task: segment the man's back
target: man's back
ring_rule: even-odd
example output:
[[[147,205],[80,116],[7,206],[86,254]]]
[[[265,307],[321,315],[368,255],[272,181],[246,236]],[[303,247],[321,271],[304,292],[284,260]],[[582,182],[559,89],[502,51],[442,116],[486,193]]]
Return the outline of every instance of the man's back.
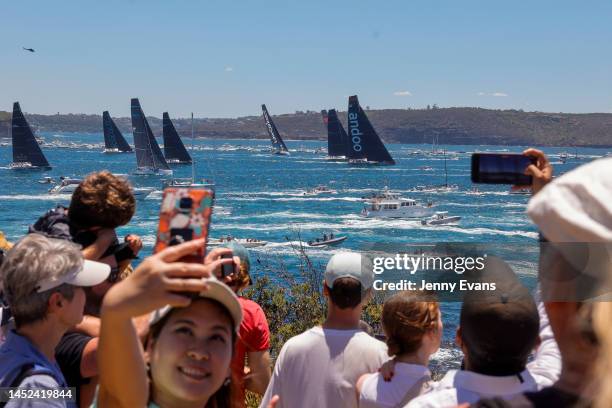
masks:
[[[324,408],[357,407],[355,384],[362,374],[374,372],[388,359],[386,345],[363,332],[359,330],[334,330],[315,327],[289,340],[283,347],[276,362],[272,379],[260,406],[266,407],[272,396],[278,394],[281,399],[277,407],[317,407]]]

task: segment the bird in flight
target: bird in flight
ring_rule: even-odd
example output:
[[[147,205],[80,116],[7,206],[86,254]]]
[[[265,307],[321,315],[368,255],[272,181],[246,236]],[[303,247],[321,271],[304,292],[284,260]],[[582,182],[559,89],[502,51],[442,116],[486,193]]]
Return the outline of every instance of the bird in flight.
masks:
[[[23,47],[22,46],[23,50],[28,51],[33,53],[36,51],[32,48],[27,48]]]

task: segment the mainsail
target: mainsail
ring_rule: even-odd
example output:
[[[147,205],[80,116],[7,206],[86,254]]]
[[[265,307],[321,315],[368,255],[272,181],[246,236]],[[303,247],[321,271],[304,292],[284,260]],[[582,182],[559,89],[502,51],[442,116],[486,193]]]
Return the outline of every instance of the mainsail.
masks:
[[[347,150],[348,136],[337,116],[335,109],[331,109],[328,111],[322,110],[323,119],[327,126],[328,136],[328,156],[333,157],[347,157]]]
[[[348,132],[349,138],[347,141],[347,156],[349,160],[357,161],[367,163],[374,163],[394,165],[395,163],[382,141],[376,132],[359,104],[358,97],[355,95],[349,97],[348,112]]]
[[[163,131],[164,153],[166,161],[177,163],[191,163],[192,160],[170,118],[169,117],[168,112],[163,112]]]
[[[21,110],[19,103],[15,102],[13,107],[12,120],[12,139],[13,161],[11,167],[16,168],[24,168],[33,167],[46,168],[50,169],[51,167],[43,153],[32,131]]]
[[[288,150],[279,133],[267,110],[265,104],[262,104],[263,115],[268,133],[272,142],[272,146],[276,153],[283,154],[287,154]]]
[[[142,109],[137,98],[131,98],[131,115],[135,149],[138,169],[143,170],[148,170],[157,171],[158,169],[171,170],[163,156],[160,148],[157,143]]]
[[[133,152],[132,148],[129,145],[123,136],[110,116],[109,111],[103,111],[103,124],[105,147],[106,151]]]

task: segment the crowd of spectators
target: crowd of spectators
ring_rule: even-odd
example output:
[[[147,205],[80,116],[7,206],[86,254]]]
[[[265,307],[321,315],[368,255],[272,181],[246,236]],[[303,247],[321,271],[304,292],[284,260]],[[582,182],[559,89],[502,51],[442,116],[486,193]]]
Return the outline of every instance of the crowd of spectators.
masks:
[[[481,269],[468,277],[479,282],[496,282],[496,289],[487,293],[468,292],[462,300],[455,342],[463,357],[461,369],[451,370],[435,381],[428,365],[441,346],[444,317],[436,294],[424,291],[398,292],[384,300],[378,337],[364,329],[362,312],[372,297],[374,274],[368,257],[351,251],[333,254],[324,272],[323,293],[327,303],[324,322],[286,341],[273,363],[270,354],[270,332],[264,309],[241,294],[251,284],[249,251],[235,241],[207,253],[203,264],[180,261],[206,243],[202,238],[172,246],[142,260],[135,269],[130,265],[142,248],[142,239],[131,233],[120,242],[115,230],[131,221],[136,205],[129,182],[106,171],[89,174],[74,192],[69,208],[55,207],[33,223],[25,236],[12,245],[0,234],[0,388],[43,389],[73,388],[76,392],[72,401],[58,399],[41,402],[8,399],[0,407],[41,406],[64,407],[246,407],[246,392],[261,396],[260,407],[365,407],[612,407],[612,334],[609,327],[612,316],[612,266],[610,248],[612,241],[612,158],[595,160],[553,180],[553,169],[542,151],[527,149],[536,162],[525,170],[534,180],[527,212],[541,232],[537,290],[529,290],[505,261],[490,255]]]

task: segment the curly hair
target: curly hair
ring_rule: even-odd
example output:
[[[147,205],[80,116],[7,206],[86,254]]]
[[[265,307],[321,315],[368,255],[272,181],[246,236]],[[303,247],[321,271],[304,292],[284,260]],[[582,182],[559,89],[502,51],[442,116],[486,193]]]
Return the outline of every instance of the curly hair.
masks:
[[[136,205],[130,184],[126,179],[116,176],[106,170],[89,174],[79,185],[73,193],[68,213],[72,224],[79,229],[87,229],[93,227],[115,228],[127,224],[134,214]]]
[[[433,295],[427,292],[419,291],[403,291],[393,296],[386,300],[383,306],[382,317],[382,325],[387,338],[388,353],[390,356],[416,352],[421,346],[423,337],[429,330],[437,330],[437,324],[440,314],[439,304],[435,299]]]

